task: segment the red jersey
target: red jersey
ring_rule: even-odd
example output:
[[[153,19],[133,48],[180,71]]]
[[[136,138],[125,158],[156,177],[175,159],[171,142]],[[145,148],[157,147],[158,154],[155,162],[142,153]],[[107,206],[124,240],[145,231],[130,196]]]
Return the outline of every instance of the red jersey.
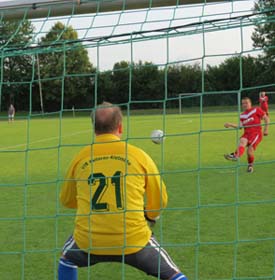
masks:
[[[251,109],[247,110],[240,115],[240,122],[242,127],[244,127],[244,132],[247,134],[255,134],[262,133],[261,121],[264,115],[266,114],[261,108],[257,107],[252,107]]]
[[[268,107],[268,96],[263,96],[265,97],[260,97],[259,100],[260,106],[265,112]]]

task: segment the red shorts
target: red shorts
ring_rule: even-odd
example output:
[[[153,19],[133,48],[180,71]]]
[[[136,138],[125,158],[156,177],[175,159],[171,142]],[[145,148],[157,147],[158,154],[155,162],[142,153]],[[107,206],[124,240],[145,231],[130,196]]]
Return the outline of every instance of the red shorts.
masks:
[[[249,133],[245,133],[240,137],[243,138],[244,138],[248,140],[247,146],[252,146],[255,151],[257,147],[262,140],[262,133],[252,133],[254,134]]]

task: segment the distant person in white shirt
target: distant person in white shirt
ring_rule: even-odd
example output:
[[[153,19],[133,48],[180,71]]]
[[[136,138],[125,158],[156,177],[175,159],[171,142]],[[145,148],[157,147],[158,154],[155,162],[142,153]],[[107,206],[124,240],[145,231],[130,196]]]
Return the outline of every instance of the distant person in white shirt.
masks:
[[[14,121],[15,111],[15,106],[14,108],[13,104],[10,104],[8,111],[8,119],[9,123]]]

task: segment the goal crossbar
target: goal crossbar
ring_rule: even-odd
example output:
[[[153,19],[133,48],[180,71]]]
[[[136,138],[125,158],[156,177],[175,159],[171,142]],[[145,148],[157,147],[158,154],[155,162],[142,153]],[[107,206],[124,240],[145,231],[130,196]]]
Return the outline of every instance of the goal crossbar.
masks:
[[[83,14],[103,12],[108,12],[122,10],[126,10],[148,8],[183,5],[188,4],[202,4],[214,2],[230,2],[233,0],[156,0],[152,1],[144,0],[119,0],[109,1],[103,0],[99,1],[91,0],[41,0],[10,0],[8,1],[0,2],[0,16],[5,19],[19,19],[24,17],[30,19],[49,17],[55,17],[76,14]]]

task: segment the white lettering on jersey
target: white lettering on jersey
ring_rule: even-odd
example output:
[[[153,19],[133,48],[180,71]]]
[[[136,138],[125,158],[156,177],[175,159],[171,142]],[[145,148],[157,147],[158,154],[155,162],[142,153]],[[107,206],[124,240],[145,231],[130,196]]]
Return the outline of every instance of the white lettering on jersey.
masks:
[[[241,122],[243,126],[244,125],[248,123],[254,121],[254,117],[250,117],[252,118],[249,118],[245,120],[244,120]]]

